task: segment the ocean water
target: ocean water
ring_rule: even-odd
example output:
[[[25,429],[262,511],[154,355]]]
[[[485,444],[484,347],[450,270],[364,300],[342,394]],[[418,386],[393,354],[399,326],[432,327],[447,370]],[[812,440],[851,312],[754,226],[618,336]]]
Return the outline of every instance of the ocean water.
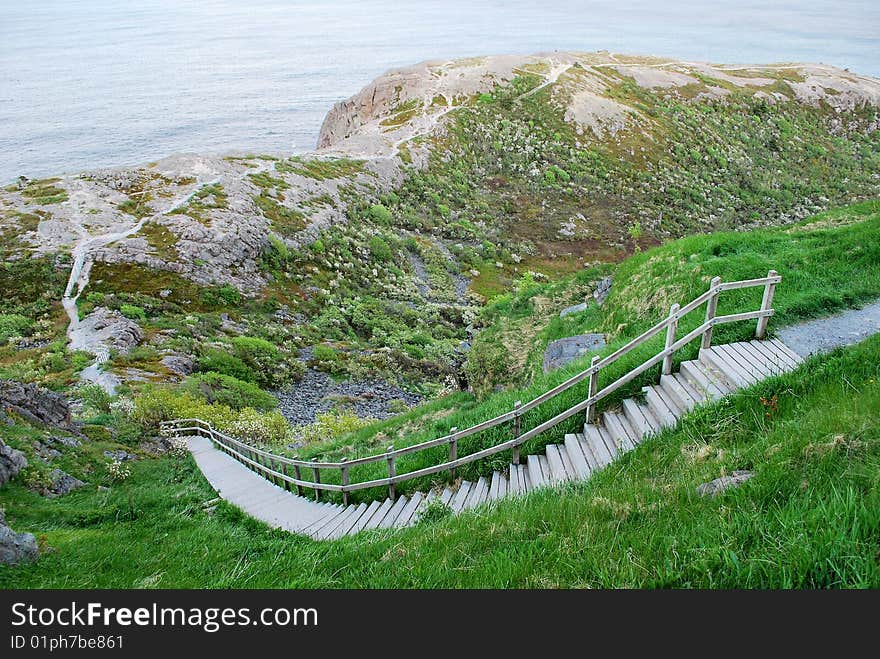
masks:
[[[35,2],[0,0],[0,183],[22,174],[35,177],[99,167],[144,163],[177,152],[301,152],[313,149],[323,116],[333,103],[354,93],[383,71],[423,60],[485,54],[597,49],[719,62],[819,61],[880,77],[880,1],[785,0],[771,3],[743,0],[736,3],[636,0],[535,2],[531,0],[327,0],[323,2],[287,0],[42,0]]]

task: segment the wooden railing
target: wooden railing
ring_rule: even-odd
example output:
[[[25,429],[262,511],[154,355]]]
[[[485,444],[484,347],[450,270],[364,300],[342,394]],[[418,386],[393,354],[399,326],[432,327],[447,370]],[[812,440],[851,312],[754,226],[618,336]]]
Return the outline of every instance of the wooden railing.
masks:
[[[585,413],[585,422],[595,421],[597,403],[660,362],[662,374],[671,374],[673,354],[700,336],[702,348],[711,346],[713,328],[720,324],[757,319],[756,338],[764,339],[769,318],[774,312],[772,305],[775,288],[782,278],[772,269],[766,277],[723,283],[719,277],[713,278],[707,291],[684,306],[672,304],[668,316],[640,335],[604,358],[594,357],[589,367],[527,403],[516,402],[512,410],[462,430],[453,427],[448,435],[399,449],[389,447],[385,453],[335,462],[323,462],[293,459],[260,449],[218,431],[201,419],[180,419],[161,423],[163,434],[184,435],[192,433],[209,438],[217,447],[279,485],[302,494],[305,487],[314,490],[316,500],[320,500],[322,491],[342,492],[343,503],[348,503],[349,492],[387,485],[390,498],[395,499],[397,483],[446,471],[454,476],[456,468],[508,450],[512,451],[512,463],[520,464],[520,446],[578,413]],[[665,344],[663,350],[598,391],[598,372],[665,330]],[[523,415],[586,380],[590,381],[586,397],[579,403],[522,433]],[[725,291],[764,286],[764,292],[760,310],[720,316],[716,315],[719,295]],[[511,424],[511,439],[458,458],[458,440],[507,423]],[[449,458],[442,463],[399,474],[396,461],[398,457],[440,447],[448,446]],[[350,483],[350,471],[353,467],[383,461],[387,463],[388,477]],[[706,303],[705,321],[682,337],[676,339],[679,320]],[[321,482],[321,470],[340,470],[340,484]],[[304,478],[304,472],[311,472],[312,480]]]

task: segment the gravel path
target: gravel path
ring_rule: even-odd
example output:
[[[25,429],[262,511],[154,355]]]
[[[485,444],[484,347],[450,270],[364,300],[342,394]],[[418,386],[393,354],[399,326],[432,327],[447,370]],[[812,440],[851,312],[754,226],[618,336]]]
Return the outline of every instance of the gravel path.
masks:
[[[812,354],[827,352],[838,347],[856,344],[875,334],[880,333],[880,300],[860,309],[855,309],[831,316],[801,323],[778,330],[776,334],[779,339],[800,356],[806,357]]]

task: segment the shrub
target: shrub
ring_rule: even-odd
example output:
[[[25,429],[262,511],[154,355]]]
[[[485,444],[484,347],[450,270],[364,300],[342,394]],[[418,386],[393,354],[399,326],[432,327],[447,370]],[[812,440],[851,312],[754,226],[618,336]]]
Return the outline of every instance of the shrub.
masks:
[[[0,344],[5,343],[12,337],[19,337],[29,334],[33,328],[33,324],[31,320],[24,316],[16,314],[0,314]]]
[[[229,283],[219,287],[207,288],[203,290],[201,296],[203,304],[210,307],[234,306],[240,304],[241,300],[241,295],[237,288]]]
[[[209,423],[216,429],[248,442],[270,445],[285,445],[292,437],[292,429],[283,417],[277,411],[263,412],[250,408],[235,410],[225,404],[211,403],[178,388],[153,386],[146,388],[135,401],[131,418],[145,430],[156,431],[162,421],[184,418],[199,418]]]
[[[390,212],[383,204],[375,204],[370,207],[369,212],[369,217],[376,222],[383,225],[389,225],[393,219]]]
[[[390,261],[392,257],[392,253],[391,249],[387,243],[382,237],[377,235],[372,237],[369,242],[369,247],[372,257],[376,260],[382,262]]]
[[[186,379],[181,386],[183,390],[193,395],[202,397],[209,403],[219,403],[228,406],[233,409],[238,410],[248,407],[263,411],[268,411],[277,408],[277,400],[270,394],[264,391],[254,384],[231,376],[216,372],[207,372],[193,375]]]
[[[333,440],[347,433],[355,431],[372,423],[375,419],[366,419],[358,417],[355,413],[346,409],[320,413],[316,414],[316,420],[311,424],[301,427],[298,432],[300,439],[307,444]]]
[[[255,382],[257,378],[253,370],[238,357],[222,350],[216,349],[209,349],[198,361],[197,370],[201,372],[215,372],[249,382]]]
[[[122,315],[131,320],[146,321],[146,313],[144,309],[138,306],[127,304],[122,304],[120,307],[120,311]]]
[[[111,412],[111,405],[113,401],[113,396],[105,391],[103,388],[96,384],[85,384],[77,387],[77,394],[87,406],[98,412],[107,413]]]
[[[503,344],[493,341],[477,341],[469,353],[464,369],[471,387],[478,398],[483,398],[490,392],[496,384],[502,382],[512,372],[507,351]]]

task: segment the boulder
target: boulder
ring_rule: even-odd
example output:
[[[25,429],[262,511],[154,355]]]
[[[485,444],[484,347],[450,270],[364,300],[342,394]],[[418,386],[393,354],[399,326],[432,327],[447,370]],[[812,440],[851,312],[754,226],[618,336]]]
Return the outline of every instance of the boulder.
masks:
[[[50,474],[51,484],[46,488],[41,488],[40,493],[49,498],[53,498],[64,495],[85,485],[85,483],[56,467]]]
[[[588,305],[587,301],[582,303],[571,306],[565,308],[560,311],[559,315],[560,319],[569,315],[581,312],[587,309]]]
[[[57,427],[69,427],[71,419],[69,406],[65,398],[58,394],[33,384],[26,384],[11,380],[0,380],[0,408],[16,413],[30,421]]]
[[[194,367],[194,363],[192,358],[188,356],[180,354],[171,354],[164,356],[161,360],[161,364],[168,370],[176,375],[185,376],[192,374]]]
[[[708,482],[700,484],[697,488],[697,493],[701,496],[715,496],[733,487],[737,487],[749,479],[754,475],[752,472],[744,470],[738,470],[733,472],[728,476],[723,476]]]
[[[27,467],[28,463],[26,458],[23,453],[7,445],[0,438],[0,487],[9,481],[21,471]]]
[[[103,452],[104,456],[112,460],[120,462],[137,460],[139,456],[126,452],[128,451],[120,450],[110,451],[108,450]]]
[[[586,354],[596,351],[605,345],[604,334],[583,334],[557,340],[548,344],[543,361],[543,372],[547,373],[563,366]]]
[[[16,533],[6,523],[4,511],[0,510],[0,564],[11,565],[26,562],[34,562],[38,556],[38,548],[35,536],[29,533]]]
[[[593,296],[599,306],[602,305],[609,294],[612,286],[613,280],[612,276],[608,276],[599,281],[595,290]]]

